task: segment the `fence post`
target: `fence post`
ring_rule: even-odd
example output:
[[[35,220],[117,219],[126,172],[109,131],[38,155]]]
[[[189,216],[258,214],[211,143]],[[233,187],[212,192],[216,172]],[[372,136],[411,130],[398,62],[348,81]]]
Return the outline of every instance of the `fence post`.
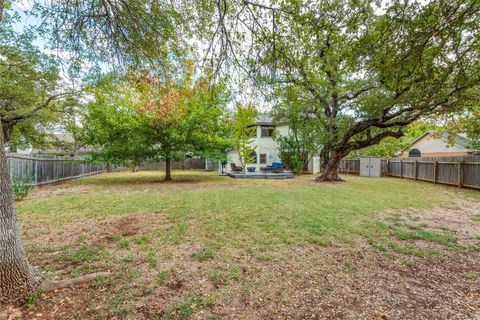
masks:
[[[38,156],[35,156],[34,163],[34,173],[35,185],[38,185]]]
[[[403,178],[403,162],[404,161],[400,160],[400,178]]]
[[[414,167],[414,180],[417,180],[418,174],[418,160],[415,160]]]
[[[389,159],[386,159],[386,170],[387,168],[386,173],[387,178],[389,175],[390,177],[390,168]]]
[[[434,181],[433,181],[435,185],[437,183],[438,169],[438,161],[435,161],[434,164]]]
[[[53,164],[54,168],[53,166],[54,172],[54,181],[57,182],[58,182],[58,170],[57,166],[58,164],[57,157],[55,154]]]
[[[463,184],[463,163],[464,162],[460,161],[458,163],[458,186],[461,188]]]

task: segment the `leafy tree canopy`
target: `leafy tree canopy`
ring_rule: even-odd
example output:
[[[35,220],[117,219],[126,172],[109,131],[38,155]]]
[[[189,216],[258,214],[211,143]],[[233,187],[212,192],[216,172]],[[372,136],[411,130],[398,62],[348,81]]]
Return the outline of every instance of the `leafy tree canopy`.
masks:
[[[95,98],[86,107],[81,126],[76,134],[82,142],[95,147],[98,151],[92,156],[95,160],[108,162],[130,166],[134,166],[147,159],[165,159],[168,163],[172,160],[185,158],[185,156],[208,155],[219,158],[230,145],[224,137],[228,136],[228,119],[225,115],[227,98],[224,87],[220,84],[211,89],[206,78],[193,80],[191,70],[184,73],[184,81],[179,84],[163,84],[150,74],[132,75],[127,80],[113,75],[105,78],[91,91]]]
[[[222,2],[225,15],[220,24],[222,32],[218,34],[232,49],[223,54],[238,62],[257,82],[268,88],[293,86],[302,91],[301,95],[309,98],[308,103],[309,112],[319,120],[319,128],[327,139],[324,145],[331,157],[321,180],[339,180],[337,170],[340,160],[351,152],[377,144],[387,137],[401,138],[405,126],[424,117],[428,117],[461,109],[478,97],[475,90],[480,85],[480,56],[478,32],[480,25],[480,14],[477,1],[420,2],[390,1],[376,11],[374,1],[321,1],[289,0],[260,3],[247,1],[235,2],[236,6]],[[244,45],[235,47],[236,43],[252,43],[247,50]]]
[[[305,164],[309,162],[314,156],[319,156],[321,150],[326,138],[323,134],[323,132],[319,130],[320,126],[316,117],[312,116],[313,107],[310,103],[310,98],[304,95],[302,91],[295,87],[290,86],[276,91],[276,93],[280,99],[279,103],[273,107],[272,113],[275,123],[288,125],[289,129],[288,135],[284,136],[275,131],[274,138],[279,144],[280,157],[285,164],[289,168],[296,174],[301,174]]]
[[[458,113],[448,116],[449,120],[447,124],[447,130],[450,134],[451,137],[455,137],[459,134],[465,134],[470,141],[468,148],[475,151],[480,151],[480,105],[478,101],[469,105],[467,109],[460,113]]]
[[[80,70],[88,60],[91,65],[105,69],[121,69],[134,68],[138,70],[149,68],[151,73],[155,73],[156,77],[170,77],[171,64],[189,56],[191,46],[188,42],[192,35],[189,27],[193,13],[187,1],[177,1],[161,0],[157,1],[143,0],[128,0],[114,1],[92,0],[78,1],[74,0],[58,1],[53,0],[35,3],[33,12],[41,16],[45,22],[43,26],[49,36],[51,46],[69,53],[71,60],[75,62],[73,66]]]
[[[46,130],[52,123],[57,122],[62,118],[62,111],[65,107],[64,98],[70,91],[59,91],[60,79],[57,61],[53,56],[43,53],[36,47],[32,43],[35,36],[34,32],[26,34],[19,34],[14,32],[11,24],[5,22],[0,30],[0,118],[5,139],[9,142],[10,148],[14,150],[17,146],[28,145],[40,146],[45,145],[48,140]]]

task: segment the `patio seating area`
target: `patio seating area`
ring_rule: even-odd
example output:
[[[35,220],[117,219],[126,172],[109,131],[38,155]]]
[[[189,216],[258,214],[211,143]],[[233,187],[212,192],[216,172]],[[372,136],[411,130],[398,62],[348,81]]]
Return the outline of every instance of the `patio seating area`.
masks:
[[[271,166],[261,167],[260,170],[261,172],[266,173],[283,173],[285,168],[285,165],[281,162],[273,162]]]
[[[260,168],[260,172],[257,171],[256,168],[251,166],[246,168],[248,170],[244,176],[244,166],[239,166],[234,163],[230,163],[230,172],[222,172],[222,174],[232,177],[236,179],[286,179],[291,178],[295,175],[290,172],[284,170],[286,166],[281,162],[273,162],[272,165]]]
[[[226,175],[236,179],[245,179],[243,178],[250,179],[284,179],[293,178],[294,174],[290,172],[285,172],[285,171],[281,173],[261,172],[247,172],[245,176],[244,176],[243,172],[227,172]]]

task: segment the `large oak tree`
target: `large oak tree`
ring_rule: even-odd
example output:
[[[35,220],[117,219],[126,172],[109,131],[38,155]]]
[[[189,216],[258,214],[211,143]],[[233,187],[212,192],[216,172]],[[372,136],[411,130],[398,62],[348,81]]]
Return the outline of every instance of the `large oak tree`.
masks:
[[[84,61],[110,63],[115,66],[126,67],[133,65],[149,66],[161,75],[165,56],[177,56],[183,53],[179,49],[183,43],[176,38],[181,22],[176,19],[180,17],[170,1],[113,1],[90,0],[88,1],[48,1],[35,3],[35,8],[40,10],[46,18],[47,25],[44,31],[45,35],[52,35],[52,44],[56,47],[72,53],[73,58],[78,58],[79,68]],[[2,116],[0,135],[0,305],[13,304],[23,301],[28,294],[40,288],[48,290],[95,278],[95,274],[67,281],[53,282],[46,279],[29,264],[21,242],[18,222],[16,217],[14,197],[8,172],[5,150],[5,136],[9,136],[16,123],[29,120],[51,106],[53,101],[62,96],[64,92],[53,92],[48,96],[43,96],[44,100],[25,106],[15,111],[7,110],[6,105],[0,105]],[[7,26],[10,16],[5,13],[11,1],[0,0],[0,31],[3,32]],[[18,82],[23,80],[20,72]],[[38,82],[38,87],[43,88],[42,83]],[[0,98],[1,104],[7,100]],[[35,77],[29,80],[36,81]]]
[[[38,134],[37,127],[58,117],[61,106],[58,102],[64,97],[72,92],[58,91],[58,83],[59,77],[57,65],[52,58],[42,53],[32,45],[28,36],[13,34],[7,21],[0,25],[0,153],[0,305],[17,302],[42,285],[47,284],[39,273],[33,268],[29,264],[22,246],[16,214],[14,198],[6,161],[5,146],[19,130],[24,134],[27,130]],[[0,9],[5,4],[0,1]]]
[[[303,99],[307,98],[304,111],[317,118],[325,139],[323,152],[329,157],[326,169],[317,181],[340,180],[337,171],[341,159],[353,151],[377,144],[387,137],[401,138],[405,126],[418,119],[460,109],[479,96],[474,94],[480,83],[480,59],[478,31],[480,27],[480,7],[475,0],[432,1],[428,2],[395,0],[378,9],[375,1],[320,1],[288,0],[260,2],[242,0],[238,1],[217,1],[218,25],[211,34],[214,43],[222,43],[217,62],[231,61],[235,63],[261,86],[274,89],[291,86],[300,91]],[[269,96],[275,102],[275,95]]]

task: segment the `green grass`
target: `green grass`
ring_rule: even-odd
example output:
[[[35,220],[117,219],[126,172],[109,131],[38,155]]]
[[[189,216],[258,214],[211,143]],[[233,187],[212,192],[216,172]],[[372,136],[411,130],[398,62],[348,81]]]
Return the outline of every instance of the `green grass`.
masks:
[[[30,309],[34,307],[40,300],[42,295],[42,291],[40,290],[38,290],[34,292],[27,295],[26,300],[23,306],[26,309]]]
[[[228,238],[229,245],[237,247],[266,246],[281,244],[303,244],[334,245],[340,242],[354,242],[359,235],[368,239],[394,235],[401,240],[422,239],[444,244],[454,241],[453,237],[425,230],[391,230],[380,224],[371,223],[378,218],[376,213],[389,209],[422,208],[444,202],[445,193],[442,187],[390,178],[370,179],[346,177],[347,182],[339,185],[317,184],[311,182],[308,176],[285,181],[253,180],[242,181],[218,176],[214,173],[185,172],[174,172],[174,183],[163,183],[159,172],[117,173],[101,175],[71,182],[71,188],[85,187],[82,193],[59,193],[46,198],[37,198],[19,203],[18,210],[22,221],[56,225],[93,220],[106,217],[140,214],[149,216],[150,223],[158,225],[158,232],[142,235],[131,241],[138,245],[149,243],[153,238],[172,244],[188,242],[220,242]],[[217,250],[208,246],[191,255],[197,260],[211,259]],[[118,240],[118,247],[129,249],[132,243],[124,239]],[[151,265],[155,266],[152,256]]]
[[[203,246],[203,247],[196,251],[191,254],[192,257],[200,261],[205,261],[213,258],[215,254],[215,252],[219,249],[219,245],[214,243],[207,243],[207,244]]]
[[[456,237],[444,234],[437,232],[425,230],[421,229],[413,231],[407,231],[399,229],[395,229],[395,234],[399,239],[406,240],[423,240],[433,242],[440,244],[446,245],[456,241]]]
[[[117,241],[117,243],[118,247],[124,249],[128,249],[126,250],[130,249],[130,244],[128,240],[126,239],[121,239]]]
[[[18,204],[21,221],[59,225],[113,216],[140,214],[153,215],[151,219],[161,219],[167,227],[156,235],[171,244],[201,239],[211,239],[217,242],[220,237],[227,238],[234,244],[253,244],[266,245],[282,243],[311,243],[329,245],[339,241],[351,241],[362,224],[375,218],[375,213],[388,209],[421,208],[440,203],[443,197],[438,193],[439,187],[427,184],[415,184],[397,179],[365,179],[347,176],[347,182],[338,186],[311,183],[308,177],[285,181],[240,181],[209,174],[173,172],[178,181],[168,184],[160,182],[161,174],[156,172],[108,174],[75,181],[73,187],[88,187],[84,193],[63,193],[44,198],[28,200]],[[196,225],[195,236],[190,231],[192,225]],[[363,228],[363,232],[367,232],[369,228]]]
[[[148,251],[147,259],[148,265],[152,268],[156,268],[158,264],[158,260],[156,255],[155,252],[151,251],[149,253]]]
[[[135,244],[139,245],[151,243],[152,237],[148,235],[142,235],[134,240]]]
[[[206,299],[200,296],[193,293],[189,293],[183,300],[177,302],[165,310],[165,313],[162,319],[167,320],[184,320],[188,319],[193,315],[195,308],[200,307],[208,306],[212,304],[212,302],[210,299]]]
[[[55,257],[59,260],[67,260],[67,261],[80,263],[83,262],[87,262],[104,258],[108,254],[99,247],[91,246],[84,246],[72,251],[63,251]]]
[[[161,302],[162,312],[152,307],[151,318],[188,319],[199,309],[208,309],[216,298],[225,304],[229,296],[240,294],[246,301],[256,290],[258,277],[268,287],[277,281],[284,283],[283,279],[263,279],[259,271],[294,261],[302,271],[315,269],[315,259],[326,259],[324,255],[302,257],[302,248],[322,250],[322,246],[345,247],[363,254],[383,254],[393,262],[413,269],[424,260],[415,257],[435,256],[460,247],[455,230],[444,228],[435,229],[417,218],[414,209],[450,205],[450,200],[463,196],[477,198],[474,193],[436,185],[391,178],[373,179],[345,176],[346,182],[338,184],[315,184],[311,175],[288,180],[236,180],[211,173],[189,171],[173,173],[174,182],[162,182],[163,172],[150,171],[137,173],[112,173],[77,180],[62,185],[38,189],[17,205],[20,220],[24,228],[27,253],[32,263],[47,271],[66,270],[71,277],[110,269],[112,276],[94,283],[95,291],[103,297],[93,304],[103,318],[136,318],[136,307],[146,294],[154,301],[162,297],[172,297]],[[353,255],[332,264],[338,264],[343,273],[355,275],[360,267]],[[203,282],[215,290],[213,294],[198,290]],[[477,251],[479,247],[475,239],[466,250]],[[35,309],[35,296],[30,304]],[[184,292],[203,292],[198,295]],[[302,262],[296,258],[309,259]]]
[[[156,282],[161,285],[163,285],[167,284],[170,280],[172,276],[171,271],[171,269],[165,269],[161,271],[160,271],[157,276],[156,278]]]

